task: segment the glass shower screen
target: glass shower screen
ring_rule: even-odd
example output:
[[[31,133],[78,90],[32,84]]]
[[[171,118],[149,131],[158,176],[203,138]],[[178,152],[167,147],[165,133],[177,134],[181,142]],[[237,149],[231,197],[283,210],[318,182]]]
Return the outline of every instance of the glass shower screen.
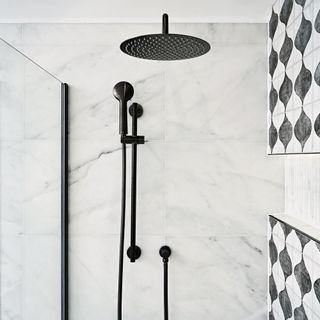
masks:
[[[0,311],[0,319],[5,320],[67,320],[67,183],[66,100],[66,85],[0,38],[0,288],[1,292]]]

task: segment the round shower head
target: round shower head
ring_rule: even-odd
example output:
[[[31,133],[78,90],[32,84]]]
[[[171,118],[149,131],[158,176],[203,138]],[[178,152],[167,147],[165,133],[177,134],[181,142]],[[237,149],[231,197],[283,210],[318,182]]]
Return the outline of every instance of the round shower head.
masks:
[[[160,34],[152,34],[135,37],[127,40],[120,44],[120,48],[123,52],[131,56],[144,59],[168,61],[169,60],[180,60],[198,57],[207,53],[210,49],[210,44],[204,40],[192,36],[180,34],[170,34],[168,31],[168,14],[163,14],[163,32]]]

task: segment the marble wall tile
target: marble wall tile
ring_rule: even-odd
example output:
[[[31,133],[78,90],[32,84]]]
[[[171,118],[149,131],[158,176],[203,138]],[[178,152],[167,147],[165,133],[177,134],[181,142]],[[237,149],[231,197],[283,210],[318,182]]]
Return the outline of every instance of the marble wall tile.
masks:
[[[24,176],[23,167],[23,143],[19,141],[1,141],[0,145],[1,151],[1,159],[0,163],[1,179],[1,221],[0,227],[2,236],[14,235],[17,236],[23,233],[23,186],[21,182]]]
[[[188,139],[194,140],[231,139],[244,141],[264,141],[266,136],[265,121],[265,103],[266,99],[265,80],[261,75],[266,74],[266,49],[265,45],[255,46],[240,46],[234,47],[226,46],[214,47],[212,51],[202,58],[201,63],[197,60],[192,60],[185,64],[175,64],[167,68],[166,77],[167,88],[166,95],[166,111],[167,123],[166,138],[170,140]],[[225,72],[226,68],[230,72]],[[255,94],[251,94],[254,89]]]
[[[23,40],[25,44],[32,45],[55,45],[59,44],[64,45],[71,45],[93,44],[118,46],[124,39],[147,33],[162,33],[160,16],[158,24],[147,24],[143,23],[139,24],[65,24],[23,24]],[[251,24],[241,23],[243,24],[231,23],[222,24],[216,23],[170,23],[170,32],[188,34],[192,34],[198,37],[203,37],[215,45],[263,44],[265,44],[265,39],[267,31],[267,24],[255,24],[254,29]]]
[[[0,253],[1,257],[0,264],[0,271],[1,269],[0,278],[1,288],[0,295],[1,301],[0,316],[2,320],[19,319],[23,319],[23,294],[22,290],[23,272],[23,255],[22,244],[23,244],[21,236],[11,236],[1,235],[1,242]]]
[[[236,23],[209,23],[205,24],[199,23],[180,23],[178,24],[173,24],[170,30],[177,33],[192,34],[198,37],[204,38],[206,40],[211,44],[213,49],[218,46],[233,46],[246,45],[259,44],[266,45],[265,39],[267,31],[267,27],[264,23],[259,24],[255,24],[255,27],[253,29],[251,24],[243,23],[240,24]]]
[[[1,235],[19,235],[24,233],[53,234],[60,234],[60,196],[61,184],[60,175],[60,142],[56,141],[48,143],[48,140],[27,140],[23,141],[1,141],[1,148]]]
[[[22,37],[22,26],[24,25],[17,23],[1,23],[0,28],[0,38],[13,45],[17,45],[17,46],[21,45]]]
[[[60,150],[60,141],[42,140],[26,140],[24,143],[23,166],[24,173],[23,182],[24,187],[23,194],[23,207],[24,233],[31,234],[60,235],[61,221],[60,211],[61,205],[61,182],[60,173],[61,169]]]
[[[0,90],[1,94],[0,99],[0,122],[1,126],[0,131],[0,140],[18,140],[23,138],[24,132],[24,93],[25,81],[24,77],[25,59],[16,51],[0,39],[0,51],[1,57],[0,66]]]
[[[70,318],[74,320],[77,319],[86,319],[89,317],[95,319],[103,318],[109,314],[111,318],[116,316],[116,311],[117,269],[117,263],[109,263],[112,261],[117,261],[118,247],[118,236],[98,237],[72,235],[70,238],[70,267],[72,271],[70,274],[70,289],[72,293],[72,298],[70,302]]]
[[[266,245],[265,236],[259,237],[251,236],[247,237],[211,236],[213,237],[167,237],[167,243],[174,249],[170,265],[171,317],[175,319],[212,319],[213,314],[215,319],[265,319],[266,299],[265,255]]]
[[[60,109],[61,99],[61,87],[59,82],[54,78],[50,76],[36,65],[31,63],[26,63],[24,70],[25,83],[24,96],[24,131],[25,139],[43,139],[60,140],[61,122],[61,113]]]
[[[60,138],[60,82],[13,48],[0,40],[1,61],[0,66],[0,85],[1,89],[0,112],[1,123],[0,144],[1,151],[0,168],[1,214],[0,218],[1,236],[0,242],[1,286],[1,319],[10,320],[39,319],[50,319],[55,320],[60,317],[60,247],[60,218],[61,214],[60,205],[60,175],[61,151]],[[1,31],[13,29],[0,27]],[[22,43],[21,40],[12,43]],[[9,32],[8,37],[13,36]]]
[[[236,46],[246,44],[261,44],[264,46],[266,42],[267,25],[263,24],[255,24],[255,27],[253,29],[251,24],[247,24],[245,23],[241,24],[233,23],[229,23],[225,24],[209,24],[210,31],[208,33],[208,40],[217,45],[231,45]]]
[[[21,303],[22,294],[22,290],[21,285],[17,285],[19,286],[14,287],[1,296],[1,312],[0,310],[1,319],[5,320],[16,319],[22,319],[23,317]]]
[[[117,290],[118,258],[118,252],[119,240],[117,235],[104,237],[82,236],[71,236],[71,262],[71,266],[74,271],[71,275],[71,289],[74,293],[71,302],[71,319],[87,319],[89,316],[95,319],[100,319],[106,316],[112,318],[116,317]],[[151,318],[159,320],[163,318],[162,301],[162,265],[161,258],[158,253],[158,249],[164,244],[164,237],[158,236],[150,236],[146,237],[138,237],[136,242],[140,244],[142,251],[141,259],[134,264],[130,263],[128,259],[125,259],[124,272],[123,305],[123,316],[127,318],[138,317],[139,319],[146,320]],[[128,237],[125,246],[129,245]],[[112,261],[116,263],[109,263]]]
[[[277,165],[277,159],[269,159],[265,154],[265,148],[259,143],[253,143],[222,140],[208,143],[196,142],[174,142],[166,143],[166,233],[172,235],[197,236],[255,234],[261,236],[265,234],[265,217],[268,212],[281,210],[282,196],[283,198],[282,185],[283,175],[281,167]],[[264,194],[263,200],[260,194]]]
[[[119,142],[77,140],[72,143],[71,150],[71,184],[70,188],[71,222],[71,233],[78,234],[103,235],[118,234],[119,230],[121,185],[119,177],[121,173],[121,147]],[[137,228],[140,235],[163,235],[164,221],[164,182],[163,178],[164,170],[164,147],[162,142],[152,142],[138,147],[137,208]],[[130,210],[130,183],[131,169],[128,163],[127,170],[128,181],[127,186],[127,215],[129,222]],[[127,147],[127,160],[131,159],[130,147]]]
[[[118,139],[118,104],[113,95],[112,91],[115,84],[120,81],[128,81],[132,83],[135,89],[134,101],[138,102],[145,107],[144,119],[141,123],[141,131],[147,131],[149,139],[163,139],[164,135],[164,72],[160,64],[152,64],[148,61],[140,61],[136,64],[132,64],[132,60],[118,54],[118,47],[107,45],[85,45],[77,46],[39,46],[25,45],[24,50],[43,65],[47,66],[50,71],[62,78],[71,85],[70,96],[70,139]],[[111,68],[110,61],[112,61],[112,65],[119,67]],[[47,54],[48,50],[52,53]]]
[[[118,232],[118,224],[117,217],[119,216],[120,190],[121,190],[120,181],[117,177],[121,172],[121,146],[117,143],[110,143],[99,141],[76,140],[71,146],[70,169],[70,189],[71,223],[70,227],[72,233],[90,233],[90,230],[94,233],[98,232],[97,227],[99,228],[101,233],[109,233],[114,234]]]
[[[165,243],[172,247],[173,253],[170,264],[170,315],[176,319],[229,319],[236,320],[265,318],[265,281],[266,251],[265,216],[272,211],[282,211],[282,159],[266,159],[265,107],[267,94],[265,86],[266,60],[266,24],[174,24],[170,30],[200,36],[212,43],[212,52],[195,60],[165,63],[139,60],[120,54],[118,47],[121,40],[141,33],[160,32],[161,24],[35,24],[24,25],[21,46],[24,52],[70,86],[70,291],[71,297],[70,316],[71,320],[115,318],[117,293],[118,237],[120,219],[120,186],[121,156],[118,131],[118,104],[111,92],[117,81],[126,80],[132,83],[135,89],[134,101],[143,104],[145,114],[139,123],[139,132],[146,137],[147,143],[138,147],[138,243],[144,252],[137,264],[131,264],[125,259],[124,317],[133,320],[162,319],[162,265],[158,250]],[[43,131],[43,126],[30,126],[35,120],[45,118],[45,114],[34,112],[27,121],[30,128],[28,137],[52,138],[53,120]],[[34,240],[39,229],[31,223],[37,218],[38,208],[30,217],[29,229]],[[55,224],[50,215],[40,223],[48,223],[46,233],[53,233]],[[34,188],[35,195],[44,189],[40,179]],[[36,111],[43,105],[30,106]],[[43,205],[50,199],[40,198]],[[42,291],[36,287],[35,295]],[[42,301],[45,307],[45,294]],[[127,155],[130,160],[130,148]]]
[[[147,24],[143,23],[139,24],[117,23],[103,24],[105,23],[91,23],[85,24],[81,23],[61,24],[23,24],[23,40],[24,44],[33,46],[38,45],[68,45],[76,46],[87,45],[111,45],[114,47],[118,47],[124,38],[131,37],[143,33],[157,33],[161,32],[161,17],[160,15],[159,24]]]
[[[60,318],[60,281],[61,275],[60,264],[61,250],[60,235],[52,236],[27,235],[23,237],[23,285],[23,319],[30,319],[39,320],[41,319],[56,320]]]

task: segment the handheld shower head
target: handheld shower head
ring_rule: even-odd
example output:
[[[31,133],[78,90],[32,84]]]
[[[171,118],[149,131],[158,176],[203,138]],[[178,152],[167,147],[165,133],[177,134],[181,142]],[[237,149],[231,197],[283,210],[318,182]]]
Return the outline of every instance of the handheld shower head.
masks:
[[[127,102],[133,97],[134,91],[133,87],[130,83],[123,81],[121,81],[114,86],[113,93],[114,97],[118,100],[119,100],[119,134],[123,136],[127,134],[128,130],[127,125]]]

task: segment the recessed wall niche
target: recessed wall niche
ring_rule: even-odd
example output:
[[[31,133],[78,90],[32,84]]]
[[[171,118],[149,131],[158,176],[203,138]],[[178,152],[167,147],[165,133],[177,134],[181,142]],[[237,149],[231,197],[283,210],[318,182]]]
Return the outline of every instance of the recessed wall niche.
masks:
[[[269,91],[268,114],[268,154],[309,153],[320,153],[320,147],[320,0],[277,0],[273,6],[269,24],[269,68],[268,77]]]

